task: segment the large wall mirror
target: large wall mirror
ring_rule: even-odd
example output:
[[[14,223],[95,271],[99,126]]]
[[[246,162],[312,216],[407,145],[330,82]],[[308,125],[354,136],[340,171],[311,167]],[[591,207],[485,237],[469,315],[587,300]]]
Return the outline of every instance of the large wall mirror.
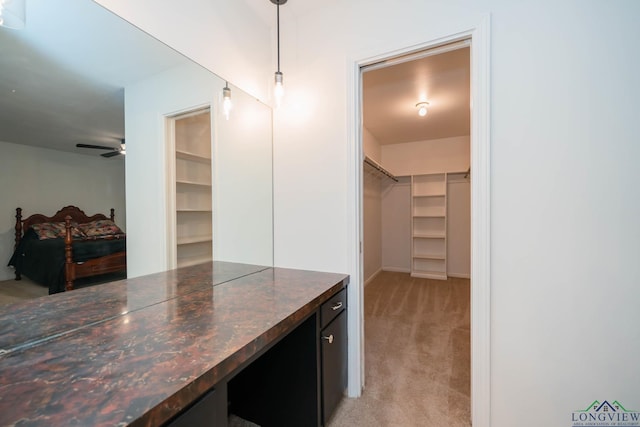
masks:
[[[176,118],[205,110],[209,111],[211,200],[211,251],[214,260],[266,265],[273,265],[272,148],[272,119],[269,107],[125,21],[91,0],[28,0],[26,10],[26,26],[20,30],[0,28],[0,169],[2,176],[0,227],[0,280],[12,279],[13,270],[4,266],[13,252],[14,216],[16,207],[22,207],[26,216],[36,213],[52,214],[63,206],[76,205],[89,214],[116,209],[116,222],[127,232],[127,257],[129,277],[167,270],[178,265],[175,247],[179,244],[180,232],[175,213],[181,202],[176,194],[175,137],[171,132]],[[222,111],[222,96],[225,85],[231,89],[232,109],[227,119]],[[81,148],[77,144],[98,146],[107,148]]]

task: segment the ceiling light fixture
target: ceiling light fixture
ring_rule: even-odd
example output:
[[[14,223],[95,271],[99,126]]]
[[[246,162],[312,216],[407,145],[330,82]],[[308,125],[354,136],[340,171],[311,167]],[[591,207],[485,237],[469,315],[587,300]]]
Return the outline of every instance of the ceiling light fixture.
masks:
[[[229,120],[229,117],[232,106],[231,97],[231,90],[228,86],[228,82],[225,82],[225,86],[223,89],[223,112],[226,119],[227,120]]]
[[[274,93],[276,105],[278,108],[281,104],[281,102],[284,95],[283,79],[283,75],[280,69],[280,20],[279,7],[287,2],[287,0],[269,0],[277,6],[277,70],[275,73],[275,82]]]
[[[420,102],[416,104],[416,108],[418,108],[418,112],[419,116],[423,117],[426,116],[427,112],[427,108],[429,105],[429,103],[427,102]]]
[[[25,25],[25,0],[0,0],[0,26],[13,29],[22,29]]]

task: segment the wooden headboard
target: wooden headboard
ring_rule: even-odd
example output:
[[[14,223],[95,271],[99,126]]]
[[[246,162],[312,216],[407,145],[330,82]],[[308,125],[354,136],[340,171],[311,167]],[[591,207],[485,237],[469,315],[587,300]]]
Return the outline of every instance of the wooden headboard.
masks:
[[[110,208],[110,217],[108,217],[103,214],[96,214],[89,217],[81,210],[75,206],[66,206],[61,209],[52,216],[51,217],[41,214],[33,214],[22,221],[22,209],[18,207],[16,211],[15,240],[15,248],[18,245],[25,231],[28,230],[31,225],[48,222],[65,222],[65,217],[70,216],[72,221],[80,224],[98,220],[102,220],[109,219],[114,222],[114,209]]]

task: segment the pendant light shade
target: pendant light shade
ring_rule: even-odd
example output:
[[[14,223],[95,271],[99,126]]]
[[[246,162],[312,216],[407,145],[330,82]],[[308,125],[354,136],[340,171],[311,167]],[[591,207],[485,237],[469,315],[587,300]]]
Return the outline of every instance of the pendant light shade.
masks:
[[[225,82],[225,86],[223,89],[223,112],[226,119],[229,120],[230,112],[232,107],[231,96],[231,90],[228,86],[228,82]]]
[[[284,95],[283,74],[280,70],[280,22],[279,7],[287,2],[287,0],[270,0],[277,8],[277,70],[274,77],[274,96],[276,105],[278,108],[281,104],[282,99]]]
[[[13,29],[22,29],[25,25],[25,0],[0,0],[0,26]]]

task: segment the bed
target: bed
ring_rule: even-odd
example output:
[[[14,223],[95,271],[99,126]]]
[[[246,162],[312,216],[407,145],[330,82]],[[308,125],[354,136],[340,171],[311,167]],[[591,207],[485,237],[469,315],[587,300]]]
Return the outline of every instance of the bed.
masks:
[[[76,206],[66,206],[50,217],[42,214],[34,214],[22,220],[22,208],[16,208],[15,243],[14,252],[9,264],[15,268],[16,280],[20,280],[23,274],[33,281],[48,287],[50,294],[73,290],[76,279],[91,278],[111,273],[119,273],[126,274],[126,235],[114,222],[114,209],[111,209],[109,218],[103,214],[97,214],[89,217]]]

